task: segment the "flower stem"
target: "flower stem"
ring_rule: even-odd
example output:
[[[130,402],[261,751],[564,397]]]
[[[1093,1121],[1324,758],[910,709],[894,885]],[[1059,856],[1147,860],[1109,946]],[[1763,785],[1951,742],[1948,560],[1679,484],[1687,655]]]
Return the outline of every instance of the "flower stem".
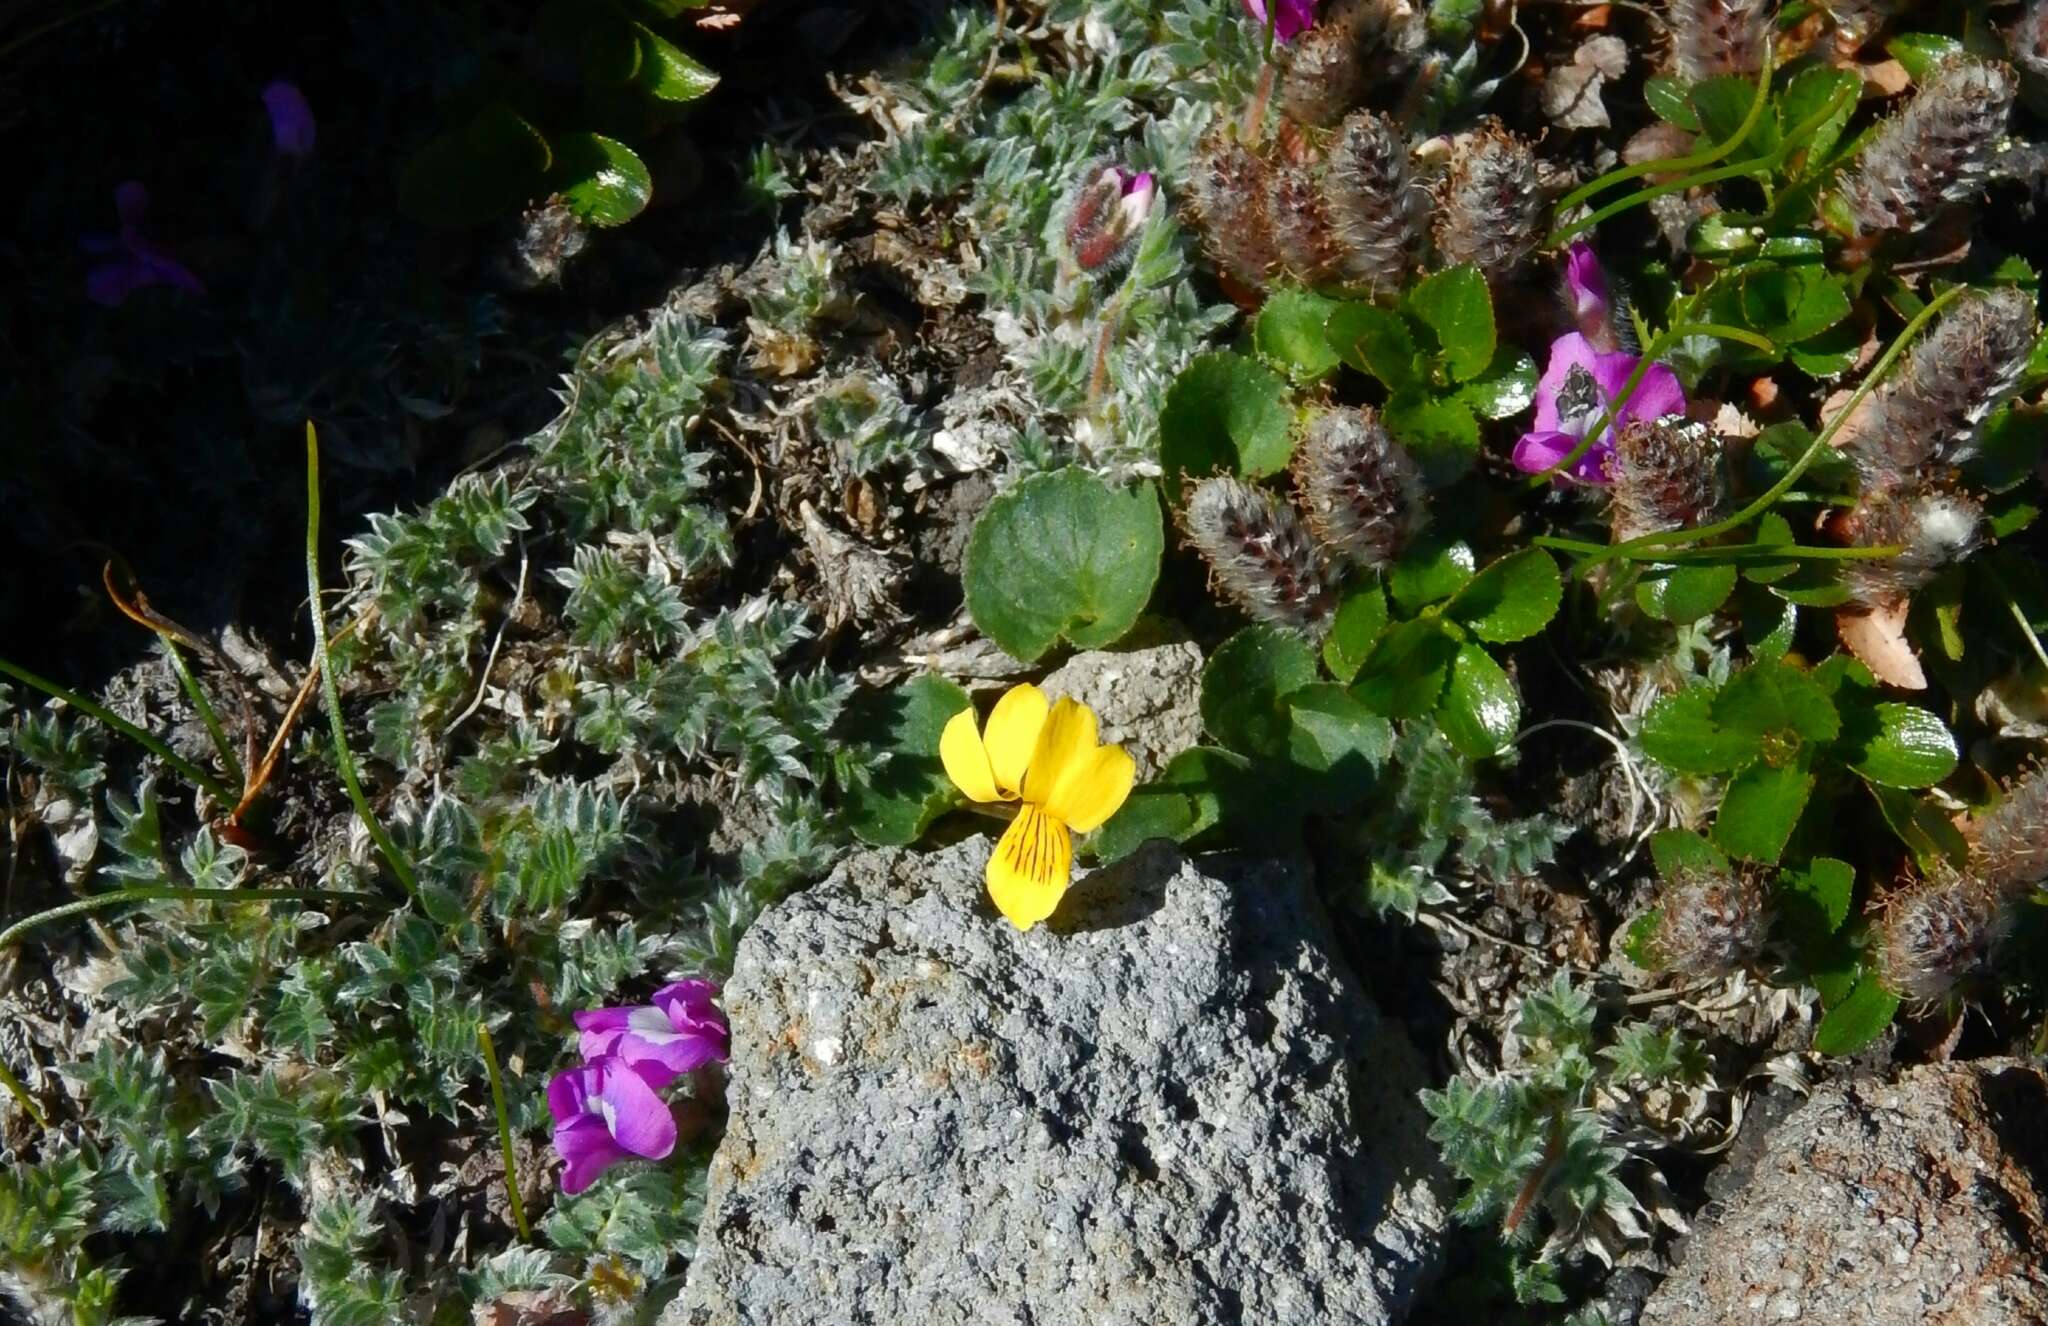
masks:
[[[348,891],[309,889],[227,889],[153,885],[132,887],[93,895],[28,916],[0,931],[0,950],[4,950],[30,930],[47,923],[129,902],[178,901],[217,903],[280,901],[372,901],[373,895]]]
[[[499,1065],[493,1041],[487,1028],[479,1024],[477,1032],[479,1043],[487,1069],[501,1151],[505,1186],[510,1209],[521,1240],[531,1240],[531,1233],[520,1197],[515,1156]]]
[[[4,1063],[0,1063],[0,1084],[12,1095],[38,1127],[48,1129],[48,1120],[40,1105]]]
[[[307,487],[306,558],[309,589],[309,601],[315,645],[315,664],[319,672],[335,747],[335,756],[345,787],[362,823],[409,896],[417,900],[418,890],[412,871],[373,811],[362,790],[348,742],[341,706],[338,684],[334,677],[322,607],[318,553],[320,506],[318,437],[310,419],[306,425]]]
[[[1682,548],[1665,550],[1654,557],[1639,559],[1663,562],[1712,564],[1723,560],[1734,561],[1812,560],[1821,561],[1848,560],[1879,560],[1897,556],[1904,551],[1903,545],[1872,547],[1809,546],[1792,544],[1749,543],[1686,549]],[[1554,536],[1536,536],[1531,542],[1538,546],[1584,555],[1604,554],[1613,546]]]
[[[235,794],[222,783],[192,762],[179,755],[165,743],[144,729],[121,718],[103,706],[0,657],[0,672],[37,689],[89,715],[130,739],[164,761],[192,784],[205,791],[223,806],[233,805]]]

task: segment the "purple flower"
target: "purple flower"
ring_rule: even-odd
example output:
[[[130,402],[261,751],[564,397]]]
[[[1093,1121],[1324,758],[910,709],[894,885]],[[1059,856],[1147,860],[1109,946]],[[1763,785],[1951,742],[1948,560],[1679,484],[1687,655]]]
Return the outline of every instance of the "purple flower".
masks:
[[[86,274],[87,298],[106,307],[118,307],[135,291],[152,285],[170,285],[194,294],[205,294],[205,287],[191,271],[156,247],[142,231],[148,208],[148,191],[140,182],[129,181],[118,186],[114,194],[121,227],[117,233],[92,233],[80,237],[81,249],[100,258]]]
[[[290,82],[279,80],[271,83],[262,91],[262,99],[270,118],[275,146],[280,155],[300,160],[310,157],[315,143],[315,121],[309,104],[300,90]]]
[[[1599,351],[1581,334],[1575,331],[1553,341],[1548,365],[1537,386],[1534,428],[1517,442],[1512,460],[1523,472],[1536,473],[1549,469],[1569,456],[1608,408],[1638,364],[1639,357],[1626,351]],[[1631,420],[1654,420],[1685,411],[1685,396],[1674,371],[1661,363],[1650,364],[1637,388],[1599,436],[1567,472],[1578,481],[1600,484],[1608,483],[1607,464],[1615,434]]]
[[[1243,0],[1246,10],[1263,28],[1270,22],[1276,39],[1281,42],[1288,42],[1314,25],[1319,0],[1274,0],[1275,7],[1272,18],[1268,17],[1268,0]]]
[[[554,1121],[553,1145],[565,1162],[561,1190],[572,1195],[583,1191],[612,1163],[631,1157],[660,1161],[672,1152],[677,1141],[676,1121],[650,1082],[631,1065],[615,1058],[608,1058],[557,1074],[548,1085],[547,1102]]]
[[[1573,320],[1580,334],[1597,350],[1605,352],[1619,349],[1619,342],[1603,269],[1589,244],[1582,240],[1573,242],[1568,251],[1565,278],[1567,295]]]
[[[704,980],[684,980],[667,985],[654,994],[649,1006],[612,1007],[576,1012],[573,1017],[581,1033],[580,1051],[592,1063],[612,1056],[638,1071],[652,1086],[660,1087],[708,1062],[726,1060],[730,1034],[725,1018],[715,1004],[716,986]]]

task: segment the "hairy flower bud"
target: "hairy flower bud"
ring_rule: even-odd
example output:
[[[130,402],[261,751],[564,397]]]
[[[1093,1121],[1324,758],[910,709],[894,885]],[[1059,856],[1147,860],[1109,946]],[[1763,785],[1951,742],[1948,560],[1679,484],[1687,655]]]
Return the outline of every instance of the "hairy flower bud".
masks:
[[[1869,548],[1899,546],[1904,550],[1894,557],[1848,562],[1843,579],[1858,601],[1874,608],[1896,603],[1928,583],[1941,570],[1970,556],[1980,545],[1984,534],[1982,505],[1964,493],[1923,486],[1896,492],[1882,491],[1867,494],[1852,515],[1855,526],[1854,546]]]
[[[1666,20],[1672,37],[1674,65],[1679,76],[1690,81],[1700,81],[1722,75],[1751,76],[1761,68],[1777,7],[1774,0],[1672,0]]]
[[[2040,328],[2032,296],[2013,286],[1965,294],[1913,345],[1896,375],[1871,399],[1869,426],[1859,429],[1851,450],[1867,489],[1892,487],[1913,480],[1929,464],[1947,468],[1976,455],[1983,421],[2019,387]]]
[[[1285,162],[1273,168],[1268,176],[1266,211],[1271,223],[1272,240],[1282,268],[1294,279],[1307,286],[1323,285],[1336,277],[1343,256],[1321,192],[1308,166]]]
[[[1610,484],[1613,537],[1618,542],[1649,534],[1693,527],[1713,520],[1724,497],[1721,439],[1705,424],[1684,422],[1674,417],[1662,420],[1633,420],[1617,434],[1607,468]]]
[[[1974,874],[1988,887],[2008,896],[2048,882],[2048,765],[2038,766],[2006,789],[2004,800],[1979,822],[1970,863]]]
[[[1508,275],[1532,253],[1542,237],[1544,210],[1534,154],[1528,145],[1492,122],[1458,141],[1450,166],[1437,191],[1436,244],[1446,265],[1473,263],[1491,280]]]
[[[1206,139],[1197,152],[1190,177],[1190,193],[1210,253],[1223,272],[1251,290],[1261,290],[1280,264],[1268,208],[1270,165],[1241,143],[1219,133]]]
[[[1403,135],[1389,117],[1362,110],[1347,117],[1327,153],[1322,187],[1326,213],[1335,231],[1341,252],[1340,265],[1344,280],[1376,289],[1397,289],[1405,283],[1414,264],[1420,197],[1410,178],[1408,150]]]
[[[1068,255],[1084,271],[1115,271],[1126,262],[1149,218],[1157,190],[1152,172],[1131,172],[1107,160],[1098,160],[1084,169],[1061,211],[1065,218],[1062,233]]]
[[[1726,974],[1749,964],[1759,953],[1768,934],[1770,915],[1762,883],[1753,873],[1736,870],[1687,869],[1666,884],[1657,901],[1657,919],[1649,946],[1658,967],[1692,977],[1712,977]]]
[[[1325,128],[1335,123],[1362,99],[1368,84],[1365,38],[1358,21],[1350,13],[1333,13],[1290,47],[1287,67],[1280,86],[1280,103],[1287,116],[1300,124]]]
[[[1915,885],[1888,899],[1880,922],[1876,950],[1878,973],[1885,987],[1903,999],[1930,1001],[1945,995],[1957,982],[1984,963],[1992,948],[2010,927],[2011,909],[1997,891],[1966,875]]]
[[[1375,414],[1368,409],[1334,408],[1319,412],[1309,423],[1295,458],[1294,474],[1310,530],[1328,551],[1361,567],[1379,567],[1393,561],[1410,543],[1426,518],[1421,475],[1408,453],[1391,439]]]
[[[1902,110],[1874,131],[1839,185],[1840,198],[1859,233],[1912,232],[1926,225],[1942,205],[1974,198],[1985,184],[1998,139],[2005,133],[2017,88],[2011,69],[2005,65],[1957,55],[1938,64]]]
[[[1254,618],[1303,630],[1316,629],[1334,606],[1322,559],[1294,510],[1265,490],[1228,477],[1213,477],[1196,484],[1180,518],[1185,533],[1210,566],[1213,586]]]

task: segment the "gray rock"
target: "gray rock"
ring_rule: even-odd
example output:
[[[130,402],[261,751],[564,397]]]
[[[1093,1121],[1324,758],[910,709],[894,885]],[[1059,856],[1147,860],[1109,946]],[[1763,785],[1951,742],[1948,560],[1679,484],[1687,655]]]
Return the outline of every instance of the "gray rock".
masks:
[[[1680,1265],[1645,1305],[1642,1326],[1722,1326],[1785,1321],[1873,1326],[2035,1326],[2048,1320],[2048,1277],[2041,1260],[2048,1243],[2043,1201],[2048,1194],[2048,1080],[2037,1065],[2002,1059],[1912,1068],[1895,1082],[1866,1079],[1829,1084],[1782,1122],[1766,1141],[1753,1173],[1722,1214],[1689,1240]]]
[[[1332,956],[1328,921],[1298,867],[1226,858],[1189,862],[1163,842],[1079,880],[1051,922],[1021,933],[995,914],[982,887],[989,842],[979,838],[930,855],[888,850],[855,855],[822,884],[777,906],[745,935],[726,995],[733,1030],[729,1129],[711,1165],[707,1207],[685,1293],[662,1317],[663,1326],[1070,1326],[1251,1323],[1329,1326],[1397,1322],[1431,1272],[1448,1213],[1415,1091],[1422,1083],[1414,1052]]]
[[[1040,686],[1052,697],[1065,695],[1089,705],[1097,715],[1102,741],[1122,745],[1133,756],[1141,781],[1155,776],[1174,755],[1201,741],[1202,725],[1199,709],[1200,679],[1203,661],[1199,646],[1185,640],[1140,648],[1078,653],[1044,679]]]

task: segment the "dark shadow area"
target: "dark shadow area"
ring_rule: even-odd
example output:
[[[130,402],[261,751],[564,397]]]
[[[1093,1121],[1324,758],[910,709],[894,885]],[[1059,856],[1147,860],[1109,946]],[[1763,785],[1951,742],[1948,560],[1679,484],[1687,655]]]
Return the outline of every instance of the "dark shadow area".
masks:
[[[1163,907],[1168,883],[1180,870],[1183,858],[1177,847],[1163,840],[1153,840],[1116,864],[1099,869],[1077,880],[1054,915],[1044,923],[1051,932],[1061,935],[1083,934],[1120,928],[1144,921]]]

